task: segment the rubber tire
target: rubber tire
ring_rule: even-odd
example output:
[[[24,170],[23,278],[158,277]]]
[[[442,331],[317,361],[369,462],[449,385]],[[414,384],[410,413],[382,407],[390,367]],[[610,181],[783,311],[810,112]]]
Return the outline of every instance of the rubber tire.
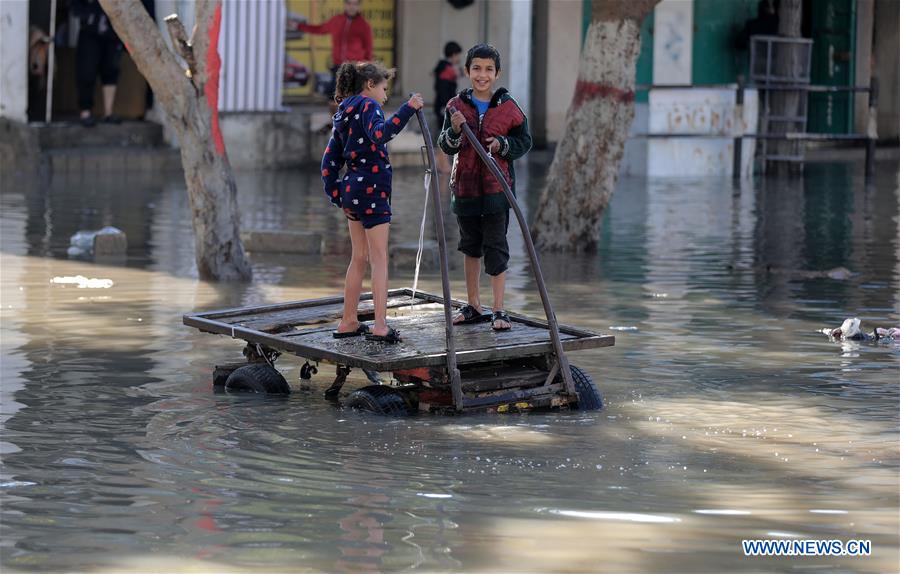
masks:
[[[369,385],[352,392],[344,403],[344,406],[381,415],[398,417],[412,415],[412,409],[401,391],[386,385]]]
[[[603,406],[603,401],[601,393],[590,376],[580,368],[574,365],[570,365],[570,370],[578,397],[578,409],[583,411],[586,410],[601,410]]]
[[[237,368],[227,379],[225,385],[225,392],[244,392],[285,395],[290,394],[290,387],[284,377],[273,367],[264,363],[254,363]]]
[[[213,386],[216,388],[224,388],[228,378],[238,367],[216,366],[213,371]]]

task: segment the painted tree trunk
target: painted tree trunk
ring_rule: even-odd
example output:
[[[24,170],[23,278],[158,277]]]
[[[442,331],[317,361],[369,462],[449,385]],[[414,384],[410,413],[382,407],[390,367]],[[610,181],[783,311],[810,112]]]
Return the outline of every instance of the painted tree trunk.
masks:
[[[779,4],[779,21],[778,32],[780,36],[799,38],[801,34],[802,16],[802,0],[781,0]],[[807,98],[807,93],[800,91],[776,91],[771,94],[771,115],[778,117],[800,117],[803,103],[800,98]],[[802,71],[803,62],[802,53],[799,46],[791,46],[779,51],[774,62],[776,75],[787,77],[799,77]],[[804,143],[800,140],[775,141],[771,144],[772,154],[784,156],[802,155]],[[771,123],[770,132],[775,133],[803,132],[806,126],[804,121],[781,121]],[[772,161],[768,167],[773,168],[776,175],[783,175],[801,172],[801,164],[781,161]]]
[[[567,114],[565,132],[556,149],[532,228],[535,245],[544,250],[588,251],[596,250],[601,217],[611,198],[617,179],[625,143],[634,115],[634,91],[637,61],[640,51],[640,26],[645,16],[651,12],[658,0],[615,0],[595,1],[592,6],[592,20],[583,46],[574,97]]]
[[[199,276],[204,279],[223,281],[250,280],[251,272],[240,238],[235,182],[219,126],[218,105],[219,67],[218,38],[221,21],[221,0],[197,0],[195,16],[196,27],[192,43],[173,38],[173,42],[190,68],[184,69],[166,44],[156,25],[146,12],[139,0],[100,0],[101,5],[138,68],[150,85],[165,116],[178,135],[195,236],[195,255]]]

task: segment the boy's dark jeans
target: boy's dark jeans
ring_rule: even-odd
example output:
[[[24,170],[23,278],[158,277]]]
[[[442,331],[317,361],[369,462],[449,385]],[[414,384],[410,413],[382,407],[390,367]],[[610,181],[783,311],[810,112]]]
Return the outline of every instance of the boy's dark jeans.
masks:
[[[509,209],[496,213],[474,216],[457,216],[460,232],[460,240],[457,249],[466,255],[475,258],[484,258],[484,268],[486,273],[491,276],[496,276],[507,270],[509,259],[509,248],[507,238],[507,234],[509,222]]]

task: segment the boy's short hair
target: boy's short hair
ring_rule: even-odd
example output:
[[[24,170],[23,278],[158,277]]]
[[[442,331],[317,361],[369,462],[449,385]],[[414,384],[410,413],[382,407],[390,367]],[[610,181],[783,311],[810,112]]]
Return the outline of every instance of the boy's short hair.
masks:
[[[466,57],[465,66],[466,71],[469,70],[471,62],[474,58],[493,59],[497,71],[500,72],[501,66],[500,53],[496,48],[488,44],[479,44],[472,47],[468,52]]]
[[[450,41],[445,44],[443,51],[444,57],[449,59],[453,56],[462,52],[462,49],[460,45],[454,41]]]

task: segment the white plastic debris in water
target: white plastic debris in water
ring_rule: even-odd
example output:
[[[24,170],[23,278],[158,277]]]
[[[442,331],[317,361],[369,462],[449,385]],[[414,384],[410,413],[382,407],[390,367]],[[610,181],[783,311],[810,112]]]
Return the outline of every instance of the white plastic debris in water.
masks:
[[[79,288],[96,289],[102,289],[111,288],[115,283],[110,279],[87,278],[81,275],[77,276],[71,276],[55,277],[51,279],[51,284],[75,285]]]
[[[634,326],[610,326],[609,329],[615,331],[628,331],[626,332],[638,331],[638,327]]]

